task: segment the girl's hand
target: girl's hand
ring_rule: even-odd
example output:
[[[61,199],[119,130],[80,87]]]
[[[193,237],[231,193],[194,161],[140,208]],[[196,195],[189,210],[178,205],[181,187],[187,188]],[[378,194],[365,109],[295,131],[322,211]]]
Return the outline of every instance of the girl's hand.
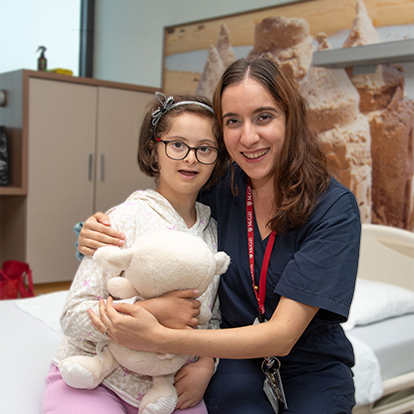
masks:
[[[86,220],[80,233],[79,240],[78,250],[85,255],[92,256],[98,248],[109,245],[123,246],[125,242],[125,235],[122,233],[110,227],[110,222],[109,217],[102,213],[98,212]]]
[[[92,310],[88,311],[90,317],[95,328],[103,334],[105,333],[112,340],[128,348],[143,351],[153,351],[161,332],[164,328],[158,323],[157,319],[142,307],[124,303],[113,304],[113,300],[110,296],[106,302],[100,298],[99,307],[100,314],[99,318]]]
[[[200,313],[200,302],[194,298],[199,295],[198,290],[187,289],[189,290],[176,291],[170,292],[159,297],[151,299],[136,302],[133,306],[139,306],[145,309],[155,316],[163,326],[176,329],[194,328],[198,323],[198,316]],[[103,333],[106,327],[98,315],[95,314],[91,308],[87,311],[95,329]]]
[[[154,315],[163,326],[175,329],[184,329],[190,327],[195,327],[198,323],[198,316],[200,313],[200,309],[201,303],[195,299],[199,294],[198,290],[189,289],[170,292],[159,297],[137,302],[134,304],[142,307]]]
[[[178,403],[176,408],[182,410],[196,406],[202,399],[212,376],[214,372],[214,359],[209,357],[200,357],[197,362],[188,364],[180,369],[175,376],[175,384],[178,396]]]

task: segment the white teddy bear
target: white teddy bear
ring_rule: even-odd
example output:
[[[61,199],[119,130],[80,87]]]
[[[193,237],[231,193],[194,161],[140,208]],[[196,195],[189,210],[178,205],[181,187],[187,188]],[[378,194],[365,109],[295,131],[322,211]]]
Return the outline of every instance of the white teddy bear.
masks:
[[[201,296],[215,277],[226,272],[231,258],[224,252],[213,253],[201,238],[181,231],[161,230],[139,236],[131,248],[123,249],[112,246],[99,248],[93,257],[107,272],[119,274],[122,272],[122,277],[114,277],[108,280],[107,289],[114,298],[125,299],[137,296],[143,299],[153,298],[174,290],[189,289],[198,289]],[[120,365],[134,372],[152,377],[153,384],[140,403],[140,413],[145,414],[153,413],[168,414],[174,411],[178,400],[174,382],[174,375],[188,360],[189,356],[183,355],[135,351],[124,347],[112,341],[105,341],[97,345],[97,356],[72,356],[62,360],[59,366],[60,373],[67,384],[75,388],[86,389],[93,389]],[[200,297],[201,305],[199,319],[199,325],[206,324],[211,317],[211,311]]]

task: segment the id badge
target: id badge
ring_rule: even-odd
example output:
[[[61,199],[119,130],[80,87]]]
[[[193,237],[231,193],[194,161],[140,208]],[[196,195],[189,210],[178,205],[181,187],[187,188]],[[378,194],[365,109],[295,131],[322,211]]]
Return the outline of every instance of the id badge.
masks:
[[[263,389],[273,409],[275,414],[279,414],[279,400],[277,396],[274,391],[273,387],[270,385],[270,381],[267,377],[264,382]]]
[[[282,403],[285,408],[288,408],[279,369],[280,369],[280,362],[276,357],[265,358],[262,364],[262,370],[265,376],[265,379],[263,389],[272,406],[275,413],[278,414],[279,412],[279,404]]]
[[[261,320],[260,321],[258,317],[256,317],[253,323],[253,325],[259,324],[265,322],[269,321],[267,319]]]

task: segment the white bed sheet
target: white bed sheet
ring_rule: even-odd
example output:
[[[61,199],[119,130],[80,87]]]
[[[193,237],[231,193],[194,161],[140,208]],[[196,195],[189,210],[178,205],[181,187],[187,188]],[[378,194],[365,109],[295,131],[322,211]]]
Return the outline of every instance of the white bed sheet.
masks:
[[[59,292],[30,299],[0,301],[1,336],[0,347],[0,414],[40,414],[42,397],[46,376],[50,366],[52,357],[55,353],[62,337],[62,333],[55,329],[64,305],[66,294]],[[17,303],[22,304],[31,303],[41,311],[35,317],[18,307]],[[57,303],[58,307],[51,307],[52,303]],[[45,317],[51,324],[44,323]],[[46,302],[50,305],[43,306]],[[46,308],[48,313],[43,313]]]
[[[391,378],[414,371],[414,314],[409,314],[391,318],[378,322],[363,326],[358,326],[346,332],[351,335],[366,343],[373,351],[379,362],[381,369],[381,376],[383,380]]]
[[[355,364],[352,369],[354,377],[356,407],[359,406],[369,404],[379,399],[383,394],[384,389],[381,374],[380,364],[372,349],[364,342],[354,336],[347,334],[348,337],[353,347],[355,358]]]

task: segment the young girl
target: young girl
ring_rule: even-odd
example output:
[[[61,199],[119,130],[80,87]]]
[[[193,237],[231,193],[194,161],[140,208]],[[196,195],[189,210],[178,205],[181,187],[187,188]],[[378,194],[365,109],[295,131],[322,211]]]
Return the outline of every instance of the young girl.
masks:
[[[218,145],[218,129],[213,111],[208,102],[200,98],[189,96],[166,97],[157,92],[157,98],[151,102],[141,128],[139,139],[138,162],[142,171],[150,176],[156,177],[156,190],[136,191],[122,204],[110,210],[109,215],[112,225],[125,234],[125,247],[131,246],[137,236],[150,231],[168,229],[189,232],[203,239],[213,251],[217,248],[216,222],[210,217],[210,208],[195,201],[200,189],[209,187],[217,182],[226,164],[225,150]],[[75,389],[68,386],[61,377],[58,367],[60,361],[71,355],[91,355],[95,353],[96,343],[106,340],[108,333],[106,329],[105,336],[92,328],[88,313],[89,309],[99,314],[98,306],[100,298],[109,298],[105,282],[112,276],[95,263],[91,257],[86,257],[82,262],[73,281],[61,321],[65,337],[55,357],[47,379],[43,402],[43,413],[72,413],[76,412],[99,413],[137,413],[141,398],[151,386],[151,379],[119,367],[94,390]],[[214,358],[204,357],[184,367],[176,375],[175,384],[179,398],[177,408],[188,413],[207,413],[202,397],[214,370]],[[200,303],[194,299],[198,293],[189,290],[167,294],[158,299],[139,302],[140,306],[151,312],[160,322],[169,327],[195,327]],[[203,296],[212,304],[216,296],[218,282],[217,278]],[[129,303],[136,302],[133,297]],[[180,311],[173,307],[178,305]]]

